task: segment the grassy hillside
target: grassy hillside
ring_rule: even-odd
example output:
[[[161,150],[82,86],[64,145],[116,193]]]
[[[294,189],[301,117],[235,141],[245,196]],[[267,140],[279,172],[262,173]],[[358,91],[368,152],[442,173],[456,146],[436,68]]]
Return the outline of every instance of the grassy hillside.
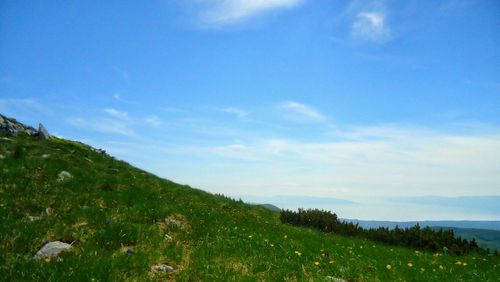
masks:
[[[261,207],[243,203],[164,180],[92,149],[80,143],[57,139],[40,141],[28,136],[11,137],[0,134],[0,276],[6,281],[36,280],[41,281],[144,281],[148,280],[207,281],[323,281],[332,276],[354,281],[500,281],[500,258],[473,254],[464,257],[416,252],[410,249],[387,246],[367,241],[327,234],[281,224],[276,213]],[[36,260],[32,257],[46,240],[58,240],[72,243],[73,250],[56,259]],[[174,266],[175,272],[155,275],[150,272],[150,266],[160,262]],[[61,171],[68,171],[73,177],[58,180]],[[322,256],[325,249],[330,253],[328,258]],[[174,220],[180,225],[168,224]]]

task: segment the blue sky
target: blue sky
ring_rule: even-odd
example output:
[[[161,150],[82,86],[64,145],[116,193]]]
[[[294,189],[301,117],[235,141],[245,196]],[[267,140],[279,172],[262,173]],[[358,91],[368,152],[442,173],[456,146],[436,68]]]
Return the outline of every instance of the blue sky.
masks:
[[[209,191],[249,199],[271,199],[276,196],[335,198],[364,203],[379,199],[381,204],[340,210],[340,216],[382,219],[431,219],[441,212],[423,207],[401,218],[395,215],[409,207],[394,201],[391,209],[387,199],[421,197],[500,196],[500,16],[500,2],[494,1],[454,0],[450,1],[218,0],[165,0],[161,1],[67,1],[1,1],[0,6],[0,112],[35,126],[40,121],[55,135],[86,142],[163,177]],[[456,209],[440,213],[445,218],[500,219],[500,212],[479,209],[473,212]]]

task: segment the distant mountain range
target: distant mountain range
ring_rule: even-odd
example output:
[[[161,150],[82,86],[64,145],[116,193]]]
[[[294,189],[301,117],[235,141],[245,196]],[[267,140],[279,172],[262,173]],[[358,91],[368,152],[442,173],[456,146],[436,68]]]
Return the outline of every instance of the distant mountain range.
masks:
[[[500,221],[475,221],[465,220],[461,221],[449,220],[425,221],[383,221],[369,220],[347,219],[343,218],[342,220],[350,222],[357,223],[364,228],[376,228],[381,227],[394,228],[397,226],[403,228],[415,226],[417,223],[422,227],[426,226],[433,227],[444,227],[465,228],[482,229],[495,230],[500,231]]]
[[[422,227],[428,226],[434,229],[452,229],[455,235],[470,240],[474,238],[478,244],[482,247],[500,251],[500,221],[451,221],[447,220],[439,221],[409,221],[405,222],[385,221],[362,220],[354,219],[341,219],[348,222],[358,223],[362,228],[376,228],[381,227],[394,228],[397,226],[404,228],[415,226],[417,223]]]

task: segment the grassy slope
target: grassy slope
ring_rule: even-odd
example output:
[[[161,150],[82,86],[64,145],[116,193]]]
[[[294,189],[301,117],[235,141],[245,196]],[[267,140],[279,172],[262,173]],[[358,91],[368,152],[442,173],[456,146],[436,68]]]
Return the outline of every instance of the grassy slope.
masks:
[[[222,281],[227,280],[250,281],[260,280],[281,281],[324,280],[327,274],[355,281],[460,281],[497,281],[500,276],[499,257],[472,255],[464,257],[438,256],[428,253],[418,254],[414,250],[387,246],[367,241],[326,234],[281,224],[276,213],[257,206],[248,205],[164,180],[122,162],[98,153],[79,143],[62,140],[38,141],[29,137],[16,137],[9,141],[0,139],[0,153],[6,157],[0,160],[0,276],[6,280],[89,281],[156,279]],[[31,259],[46,239],[73,242],[74,250],[57,260],[48,261]],[[150,277],[149,267],[156,262],[166,262],[179,270],[163,277]],[[160,224],[164,219],[173,216],[186,222],[182,229]],[[70,172],[75,177],[63,182],[57,182],[57,174],[63,170]],[[323,249],[330,251],[330,259],[324,259],[321,255]],[[28,216],[42,216],[41,220],[30,222]],[[130,256],[123,252],[123,247],[134,249]],[[164,234],[172,235],[173,241],[165,241]],[[53,213],[45,214],[49,206]],[[410,269],[407,265],[408,261],[414,265]],[[385,269],[388,264],[392,266],[391,270]],[[466,262],[466,266],[455,263]]]

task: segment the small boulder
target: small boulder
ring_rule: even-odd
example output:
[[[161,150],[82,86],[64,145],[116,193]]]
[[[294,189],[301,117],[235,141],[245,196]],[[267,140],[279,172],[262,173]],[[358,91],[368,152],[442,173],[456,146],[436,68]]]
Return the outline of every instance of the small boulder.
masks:
[[[45,210],[46,214],[50,216],[51,215],[53,214],[54,210],[53,208],[49,207],[48,206]]]
[[[64,181],[68,179],[72,178],[72,176],[69,172],[65,171],[61,171],[58,175],[58,177],[57,181],[60,182]]]
[[[158,264],[154,264],[156,265],[151,266],[151,271],[154,273],[169,273],[174,271],[174,269],[173,267],[166,264],[160,263]]]
[[[51,257],[57,257],[60,253],[70,251],[71,247],[71,245],[63,242],[57,241],[52,241],[54,242],[49,242],[42,247],[35,255],[34,257],[35,259],[39,259]]]
[[[38,138],[41,140],[47,140],[51,137],[50,136],[48,132],[41,122],[39,125],[38,132]]]
[[[165,222],[167,225],[179,228],[182,226],[182,223],[178,220],[170,218],[167,218],[165,221]]]
[[[332,276],[326,276],[326,280],[328,281],[339,282],[348,282],[347,280],[340,278],[339,278]]]
[[[38,216],[34,216],[28,215],[27,218],[27,220],[31,222],[38,221],[42,219],[42,217]]]

